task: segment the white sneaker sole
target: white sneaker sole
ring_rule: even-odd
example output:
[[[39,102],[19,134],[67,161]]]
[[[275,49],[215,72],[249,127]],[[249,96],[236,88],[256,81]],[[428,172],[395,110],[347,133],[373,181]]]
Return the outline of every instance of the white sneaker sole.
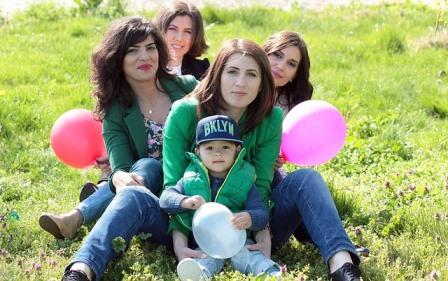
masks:
[[[203,271],[199,263],[190,258],[185,258],[187,259],[184,259],[178,264],[177,269],[178,276],[181,281],[205,281],[210,279],[207,276]]]

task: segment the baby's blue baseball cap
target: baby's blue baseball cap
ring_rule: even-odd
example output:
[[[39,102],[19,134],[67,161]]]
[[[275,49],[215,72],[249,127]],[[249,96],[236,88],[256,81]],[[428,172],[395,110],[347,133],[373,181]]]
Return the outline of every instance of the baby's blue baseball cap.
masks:
[[[239,127],[237,123],[231,118],[227,116],[223,115],[214,115],[202,119],[198,122],[196,132],[196,145],[206,142],[216,140],[220,140],[234,142],[241,144],[243,143],[240,137]]]

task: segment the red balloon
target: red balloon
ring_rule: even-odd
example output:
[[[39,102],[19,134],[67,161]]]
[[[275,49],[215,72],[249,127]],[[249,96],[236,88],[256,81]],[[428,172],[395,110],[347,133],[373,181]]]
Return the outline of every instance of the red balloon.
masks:
[[[102,136],[102,126],[101,122],[94,119],[91,112],[89,110],[81,109],[72,109],[62,114],[55,122],[51,131],[51,146],[57,157],[64,163],[75,168],[85,168],[95,164],[96,159],[106,154],[106,150]]]

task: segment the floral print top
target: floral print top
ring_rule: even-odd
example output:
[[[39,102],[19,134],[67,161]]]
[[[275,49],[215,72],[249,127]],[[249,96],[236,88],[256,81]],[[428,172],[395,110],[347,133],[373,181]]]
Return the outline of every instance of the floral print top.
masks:
[[[154,121],[145,117],[144,118],[144,122],[146,130],[146,134],[148,135],[148,156],[155,159],[160,160],[162,159],[162,154],[163,130],[164,124],[161,124]]]

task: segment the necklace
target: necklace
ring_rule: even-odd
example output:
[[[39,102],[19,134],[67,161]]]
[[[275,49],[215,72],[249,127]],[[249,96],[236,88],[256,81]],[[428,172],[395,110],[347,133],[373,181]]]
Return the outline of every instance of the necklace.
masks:
[[[149,100],[146,102],[148,106],[147,114],[150,115],[153,113],[153,109],[155,109],[157,105],[160,98],[160,94],[162,94],[158,91],[156,95],[157,96],[154,102],[154,104],[152,104]]]

